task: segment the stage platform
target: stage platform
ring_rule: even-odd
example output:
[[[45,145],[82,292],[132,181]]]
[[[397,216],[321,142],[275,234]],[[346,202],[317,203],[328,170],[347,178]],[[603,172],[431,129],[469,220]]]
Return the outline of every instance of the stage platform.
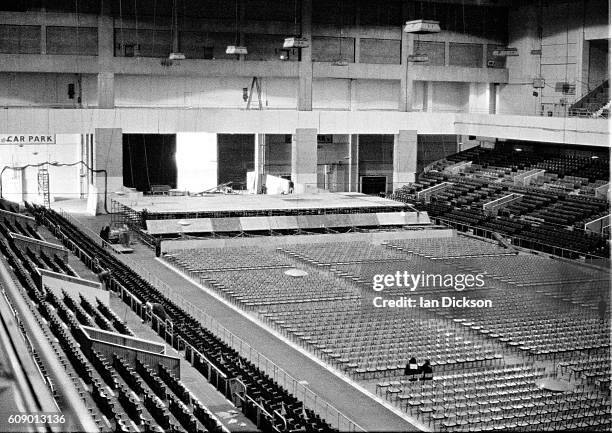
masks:
[[[229,236],[247,234],[293,234],[305,232],[350,231],[357,229],[377,229],[432,224],[426,213],[410,211],[407,205],[388,199],[356,193],[314,193],[309,194],[271,195],[212,194],[204,196],[156,196],[112,197],[113,218],[120,218],[134,229],[155,237],[170,237],[187,234],[211,236]]]
[[[148,219],[157,219],[176,218],[178,214],[183,218],[248,216],[296,215],[309,214],[368,213],[401,211],[406,209],[406,205],[392,200],[356,193],[305,193],[303,194],[277,195],[228,194],[210,194],[203,196],[154,196],[126,197],[115,195],[111,198],[112,205],[136,213],[140,213],[146,209]]]

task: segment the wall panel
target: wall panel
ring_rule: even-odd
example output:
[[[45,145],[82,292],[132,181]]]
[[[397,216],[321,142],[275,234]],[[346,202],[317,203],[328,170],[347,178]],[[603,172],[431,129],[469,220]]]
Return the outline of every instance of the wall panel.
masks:
[[[37,54],[41,52],[41,27],[33,25],[0,25],[0,53],[33,54]]]
[[[63,54],[96,56],[98,53],[98,29],[94,27],[79,27],[53,26],[46,28],[46,34],[47,40],[46,46],[47,54]]]

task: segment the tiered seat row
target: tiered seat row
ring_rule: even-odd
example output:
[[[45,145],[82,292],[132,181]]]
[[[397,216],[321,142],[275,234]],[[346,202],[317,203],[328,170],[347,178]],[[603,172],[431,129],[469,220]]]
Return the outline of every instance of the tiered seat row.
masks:
[[[107,362],[102,355],[94,351],[83,350],[84,335],[80,328],[81,324],[111,331],[117,331],[127,335],[133,335],[132,331],[105,305],[98,301],[97,309],[92,303],[81,297],[77,300],[64,292],[59,297],[49,291],[43,294],[34,287],[31,297],[38,302],[39,309],[74,370],[86,384],[91,385],[91,391],[87,393],[81,392],[82,397],[88,405],[93,404],[94,419],[101,431],[134,431],[132,422],[138,426],[137,431],[163,432],[161,431],[184,432],[222,431],[223,427],[215,416],[193,397],[180,381],[174,376],[167,378],[172,381],[171,389],[174,393],[167,393],[154,405],[147,405],[149,391],[123,360],[115,357],[112,363]],[[29,266],[49,267],[50,261],[42,259],[43,253],[36,254],[29,250],[24,255],[21,250],[10,245],[10,240],[0,235],[0,244],[4,246],[1,251],[8,257],[17,276],[28,272],[21,266],[15,266],[26,262]],[[195,418],[191,414],[191,409],[187,410],[182,406],[176,404],[179,388],[181,400],[187,392],[190,403],[196,404],[200,416]],[[166,421],[162,430],[157,422],[161,415],[154,412],[153,406],[160,406],[159,410],[167,414],[169,406],[171,415],[165,416]],[[61,273],[69,274],[68,270],[58,266],[53,269]],[[196,418],[204,420],[197,424]],[[28,282],[23,276],[19,279]]]
[[[557,369],[562,377],[567,377],[569,380],[581,385],[595,384],[602,388],[609,387],[611,374],[610,353],[609,347],[607,350],[599,351],[588,357],[579,357],[581,358],[569,357],[560,361],[557,365]]]
[[[484,273],[489,277],[520,286],[538,286],[553,283],[561,284],[582,283],[593,280],[606,279],[607,275],[603,272],[583,267],[559,260],[552,260],[545,257],[521,254],[512,256],[498,257],[468,257],[456,260],[449,259],[447,262],[467,271]]]
[[[475,239],[463,237],[456,237],[454,238],[441,238],[415,239],[398,241],[396,240],[387,242],[387,247],[408,253],[434,259],[443,259],[461,257],[479,257],[509,255],[515,255],[515,252],[509,253],[507,249],[501,247],[495,244]]]
[[[164,258],[179,267],[184,268],[190,272],[195,272],[204,271],[208,272],[250,269],[273,269],[283,267],[288,267],[290,264],[283,256],[269,252],[261,248],[245,247],[235,247],[233,248],[189,249],[174,251],[170,254],[166,254]]]
[[[208,274],[200,274],[201,280],[231,299],[247,308],[267,305],[342,300],[348,300],[357,298],[358,292],[350,283],[336,280],[323,274],[311,273],[300,278],[296,278],[286,274],[283,270],[273,269],[256,270],[225,272],[216,272]]]
[[[577,258],[582,254],[609,257],[610,249],[604,237],[584,231],[584,224],[595,218],[609,214],[608,202],[585,194],[580,188],[587,187],[594,193],[594,186],[597,181],[601,184],[605,180],[578,176],[580,169],[599,163],[600,159],[577,157],[551,157],[533,154],[518,156],[513,153],[497,152],[475,148],[448,158],[448,162],[440,162],[438,169],[444,169],[446,164],[462,161],[474,161],[473,165],[459,175],[430,171],[424,174],[418,184],[404,186],[393,193],[391,198],[411,204],[435,217],[450,221],[461,230],[478,230],[479,235],[490,237],[492,232],[513,236],[513,244],[571,258]],[[531,186],[516,186],[512,175],[529,168],[554,171],[545,174],[532,182]],[[435,183],[450,182],[453,187],[432,193],[427,202],[417,199],[416,192],[426,179]],[[522,194],[520,199],[498,209],[492,215],[484,208],[484,204],[510,193]],[[491,169],[503,171],[495,181],[482,176],[484,168]],[[569,184],[573,189],[564,191]],[[575,192],[583,193],[575,196]]]
[[[384,262],[392,260],[400,260],[405,259],[403,255],[394,251],[384,249],[380,246],[358,242],[336,242],[332,243],[305,244],[286,246],[277,249],[278,251],[287,255],[310,263],[323,265],[366,262]]]
[[[532,289],[519,289],[493,290],[485,295],[491,300],[494,307],[490,309],[442,308],[434,308],[439,314],[483,335],[515,348],[526,354],[548,358],[562,352],[603,348],[609,346],[608,330],[590,310],[572,308],[561,302],[554,302],[551,298],[541,296]]]
[[[567,400],[543,391],[536,383],[545,376],[531,365],[520,368],[527,373],[521,374],[513,367],[502,367],[506,356],[542,363],[552,358],[563,359],[572,354],[576,357],[607,349],[606,325],[599,322],[591,304],[567,301],[565,288],[554,295],[554,288],[562,284],[588,286],[589,293],[596,293],[599,276],[578,266],[541,257],[518,255],[494,244],[470,238],[393,240],[381,246],[364,242],[311,244],[284,246],[275,252],[299,263],[301,268],[318,279],[328,273],[335,277],[337,286],[344,283],[355,287],[356,299],[331,302],[313,295],[304,278],[296,278],[297,286],[283,281],[285,270],[273,271],[253,270],[210,272],[203,282],[235,297],[253,292],[265,297],[266,288],[281,299],[266,305],[258,304],[260,317],[283,334],[335,367],[368,386],[374,381],[380,391],[403,408],[421,416],[436,429],[473,430],[486,428],[509,429],[534,429],[552,419],[561,427],[572,426],[579,418],[569,418],[566,410]],[[448,274],[484,273],[486,285],[477,289],[467,289],[459,294],[471,299],[489,299],[494,307],[485,309],[451,307],[437,308],[378,309],[372,306],[372,282],[375,275],[392,275],[403,271]],[[408,356],[430,360],[442,382],[434,380],[437,390],[419,381],[415,384],[402,376]],[[578,421],[597,428],[610,419],[602,411],[608,403],[603,397],[585,400],[585,411],[593,414]],[[455,288],[435,286],[419,287],[415,294],[426,301],[459,295]],[[489,382],[474,394],[465,392],[464,374],[471,379]],[[389,298],[412,294],[406,287],[390,287],[381,292]],[[600,391],[591,385],[578,389],[571,398],[584,398]],[[524,406],[512,407],[518,394],[534,394]],[[470,375],[480,365],[487,365],[492,374]],[[263,287],[258,293],[253,287]]]
[[[426,384],[419,386],[408,381],[379,384],[386,394],[387,399],[409,412],[425,419],[438,430],[451,431],[475,431],[508,430],[524,431],[547,430],[554,425],[564,429],[605,430],[610,427],[610,400],[608,395],[587,390],[576,389],[559,393],[552,392],[540,385],[547,376],[543,368],[537,368],[532,365],[514,365],[473,371],[466,373],[443,375]]]
[[[350,302],[303,305],[299,308],[279,305],[260,311],[262,317],[285,334],[355,377],[361,379],[400,373],[405,366],[407,353],[418,355],[420,359],[431,359],[434,366],[445,367],[475,363],[491,362],[499,357],[494,344],[483,345],[481,339],[473,340],[470,331],[451,323],[432,325],[431,317],[419,311],[395,311],[374,309],[361,301]]]
[[[271,414],[280,404],[289,407],[303,407],[303,404],[281,387],[255,368],[246,369],[247,360],[239,355],[192,317],[183,311],[125,265],[117,260],[105,250],[83,234],[65,218],[53,211],[37,207],[38,218],[42,221],[66,244],[75,243],[90,256],[95,256],[98,260],[98,266],[111,271],[110,287],[135,296],[143,304],[148,302],[162,305],[173,325],[173,343],[179,351],[188,345],[214,362],[217,367],[231,378],[236,377],[242,380],[250,391],[248,396],[257,395],[262,396],[261,405]],[[296,428],[306,428],[314,431],[331,430],[330,426],[316,416],[308,416],[308,410],[298,412],[291,425]],[[282,429],[281,423],[266,418],[270,428],[276,422],[275,428]],[[195,356],[194,363],[199,358]]]

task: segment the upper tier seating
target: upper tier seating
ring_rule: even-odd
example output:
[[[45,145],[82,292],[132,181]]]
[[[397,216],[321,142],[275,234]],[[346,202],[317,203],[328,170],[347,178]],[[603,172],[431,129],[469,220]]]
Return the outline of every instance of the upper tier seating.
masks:
[[[515,245],[573,258],[585,254],[609,258],[610,252],[606,237],[584,231],[585,224],[610,213],[607,200],[595,197],[595,189],[607,183],[609,179],[609,161],[604,155],[595,158],[569,155],[557,156],[527,152],[504,152],[476,147],[451,156],[433,165],[434,169],[422,175],[419,181],[396,190],[390,197],[403,202],[410,203],[436,217],[449,221],[461,229],[477,230],[479,234],[490,237],[493,231],[512,237]],[[460,161],[472,161],[471,165],[458,174],[444,173],[445,167]],[[453,186],[430,193],[425,199],[417,194],[431,185],[437,185],[446,182]],[[511,194],[518,198],[507,204],[496,205],[492,212],[484,205]],[[515,181],[517,175],[533,170],[536,175],[526,187]]]

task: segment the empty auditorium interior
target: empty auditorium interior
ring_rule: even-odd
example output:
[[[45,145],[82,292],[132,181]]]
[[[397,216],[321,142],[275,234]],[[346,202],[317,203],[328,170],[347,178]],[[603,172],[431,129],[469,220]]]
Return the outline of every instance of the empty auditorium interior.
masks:
[[[0,291],[0,431],[91,432],[284,432],[447,431],[609,431],[612,427],[610,361],[610,4],[603,0],[4,0],[0,1]]]

